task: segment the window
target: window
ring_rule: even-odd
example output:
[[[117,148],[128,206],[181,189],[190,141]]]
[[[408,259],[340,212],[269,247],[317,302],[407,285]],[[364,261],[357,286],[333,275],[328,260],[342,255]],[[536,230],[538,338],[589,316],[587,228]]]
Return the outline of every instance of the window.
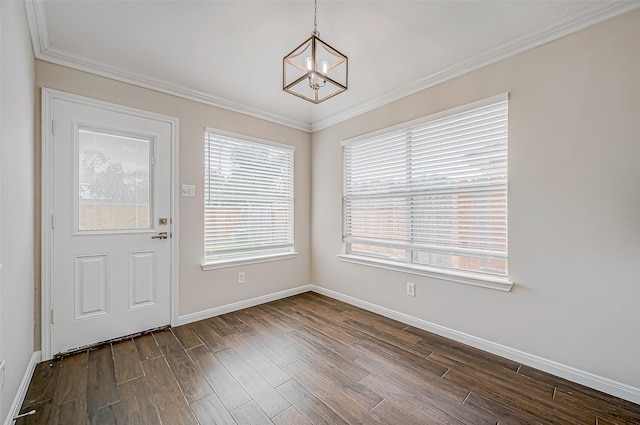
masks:
[[[292,146],[244,138],[208,129],[205,135],[205,190],[204,269],[247,262],[263,261],[293,255],[293,233],[294,189],[293,184],[294,150]]]
[[[507,145],[508,102],[505,94],[461,108],[343,142],[344,177],[343,224],[344,260],[432,275],[458,281],[509,290],[512,283],[507,280]]]
[[[153,140],[134,135],[80,127],[77,134],[76,177],[76,228],[78,232],[102,233],[123,231],[121,232],[152,229],[153,198],[153,183],[152,174]]]

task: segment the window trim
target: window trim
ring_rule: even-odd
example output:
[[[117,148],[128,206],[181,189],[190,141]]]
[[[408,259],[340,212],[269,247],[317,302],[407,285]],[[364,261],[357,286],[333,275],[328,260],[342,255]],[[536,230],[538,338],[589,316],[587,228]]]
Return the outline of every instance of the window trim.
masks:
[[[279,253],[267,255],[257,256],[250,258],[241,258],[230,260],[226,260],[214,262],[210,262],[201,264],[201,269],[205,271],[251,264],[255,264],[276,261],[296,258],[298,254],[297,250],[289,253]]]
[[[508,292],[511,290],[515,283],[508,277],[460,271],[434,267],[426,265],[420,265],[413,263],[405,263],[371,257],[367,257],[344,253],[338,254],[339,260],[348,263],[358,264],[378,268],[445,280],[453,282]]]
[[[510,278],[508,272],[505,276],[462,270],[451,269],[447,268],[383,258],[347,253],[347,246],[350,242],[345,240],[344,228],[345,212],[345,191],[343,186],[342,207],[342,252],[337,256],[340,261],[407,273],[497,290],[509,292],[515,283]],[[490,97],[419,118],[348,139],[342,141],[341,145],[343,150],[346,145],[388,134],[419,125],[423,125],[436,120],[467,111],[500,102],[508,101],[509,93],[502,93]],[[508,232],[505,238],[508,253]],[[505,193],[508,200],[508,183]],[[345,169],[343,163],[343,174]]]
[[[298,254],[295,248],[295,146],[291,145],[258,138],[208,127],[206,126],[203,139],[206,145],[207,134],[211,134],[221,137],[226,137],[251,144],[256,144],[276,148],[282,150],[290,151],[292,156],[291,173],[291,187],[292,191],[291,200],[291,235],[292,241],[291,250],[264,254],[249,255],[240,257],[217,259],[207,261],[204,257],[200,268],[205,271],[237,266],[275,261],[295,258]],[[206,196],[203,196],[203,213],[206,209]],[[202,192],[206,192],[206,187]]]

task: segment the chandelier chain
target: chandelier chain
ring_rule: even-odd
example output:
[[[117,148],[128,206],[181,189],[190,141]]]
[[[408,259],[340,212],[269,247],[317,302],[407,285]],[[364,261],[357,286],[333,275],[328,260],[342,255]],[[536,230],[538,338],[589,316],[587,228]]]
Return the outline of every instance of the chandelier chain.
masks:
[[[317,29],[317,0],[314,0],[314,29],[313,33],[315,34],[318,34]]]

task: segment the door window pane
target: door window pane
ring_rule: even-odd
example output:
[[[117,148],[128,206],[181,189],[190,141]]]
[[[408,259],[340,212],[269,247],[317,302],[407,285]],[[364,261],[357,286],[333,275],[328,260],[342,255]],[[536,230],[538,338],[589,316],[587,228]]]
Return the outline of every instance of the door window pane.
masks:
[[[112,133],[94,129],[80,128],[78,140],[77,173],[77,231],[99,231],[149,229],[152,223],[152,180],[151,175],[152,141],[138,136]]]

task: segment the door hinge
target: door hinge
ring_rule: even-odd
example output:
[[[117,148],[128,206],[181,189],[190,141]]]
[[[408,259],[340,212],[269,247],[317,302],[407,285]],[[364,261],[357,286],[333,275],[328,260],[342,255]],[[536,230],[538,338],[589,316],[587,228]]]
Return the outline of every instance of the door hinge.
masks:
[[[52,213],[51,216],[51,229],[55,229],[56,223],[56,218],[55,213]]]
[[[51,324],[54,324],[54,311],[55,310],[51,309],[50,314],[50,320]]]
[[[150,158],[151,166],[155,166],[155,156],[153,156]]]
[[[53,119],[51,122],[51,132],[54,136],[55,134],[55,122]]]

